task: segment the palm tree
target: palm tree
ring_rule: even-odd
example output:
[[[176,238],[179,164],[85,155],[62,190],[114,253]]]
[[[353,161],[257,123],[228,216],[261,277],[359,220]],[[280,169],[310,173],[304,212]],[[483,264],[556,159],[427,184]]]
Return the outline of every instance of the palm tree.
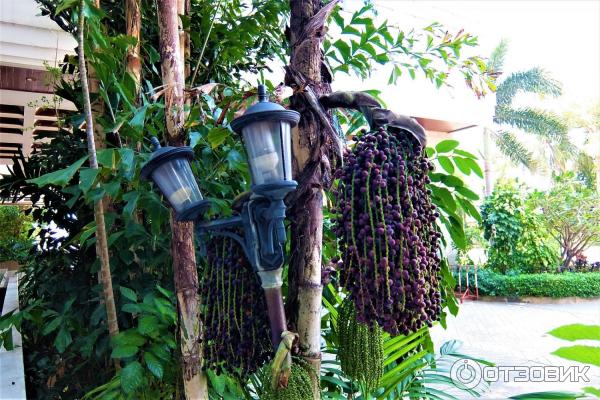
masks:
[[[542,69],[537,67],[528,70],[512,73],[502,80],[497,87],[493,123],[493,128],[484,128],[484,168],[486,172],[486,196],[491,192],[491,183],[489,177],[489,139],[493,141],[501,152],[517,165],[522,165],[530,169],[534,169],[537,163],[536,154],[532,153],[518,137],[524,133],[537,137],[541,141],[539,148],[546,148],[550,155],[548,162],[553,163],[564,158],[564,154],[572,154],[573,148],[568,139],[568,126],[556,115],[546,110],[529,107],[514,107],[513,102],[517,94],[522,92],[535,94],[539,96],[560,96],[562,91],[560,83],[553,79]],[[496,76],[501,76],[508,47],[508,41],[502,40],[492,53],[488,62],[488,72]]]

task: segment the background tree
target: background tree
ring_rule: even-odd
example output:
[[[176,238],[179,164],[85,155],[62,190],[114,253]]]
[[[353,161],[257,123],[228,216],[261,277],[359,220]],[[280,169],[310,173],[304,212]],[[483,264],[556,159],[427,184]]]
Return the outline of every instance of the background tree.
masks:
[[[568,269],[576,256],[580,254],[593,245],[600,243],[600,202],[600,196],[596,191],[575,180],[571,173],[556,177],[554,185],[548,192],[537,194],[537,205],[543,214],[544,221],[549,230],[561,247],[561,269]]]
[[[527,273],[535,273],[553,271],[558,261],[558,254],[544,222],[544,217],[536,213],[531,201],[527,197],[527,188],[523,185],[518,185],[514,182],[509,181],[498,183],[491,195],[487,197],[481,207],[481,224],[483,228],[485,239],[489,241],[487,267],[505,274],[510,271],[517,271]]]
[[[558,159],[565,154],[573,155],[574,150],[567,137],[568,126],[557,115],[545,110],[532,107],[516,107],[512,104],[519,93],[529,93],[541,96],[548,96],[557,97],[562,93],[560,83],[553,79],[542,69],[537,66],[528,70],[512,73],[504,77],[497,86],[493,121],[495,129],[486,129],[486,135],[494,142],[501,152],[516,164],[531,168],[536,167],[536,157],[518,137],[524,133],[531,137],[537,138],[542,145],[548,147],[550,151],[549,162]],[[488,62],[488,73],[498,76],[502,75],[506,56],[508,52],[508,42],[504,39],[493,51]],[[490,157],[488,153],[484,158],[487,164]],[[489,170],[489,166],[485,166],[484,170]]]

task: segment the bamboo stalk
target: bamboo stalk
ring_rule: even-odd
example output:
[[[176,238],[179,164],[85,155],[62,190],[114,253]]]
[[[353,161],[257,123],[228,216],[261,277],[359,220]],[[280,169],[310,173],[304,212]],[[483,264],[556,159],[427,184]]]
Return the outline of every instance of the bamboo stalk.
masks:
[[[100,278],[103,288],[104,303],[106,308],[108,329],[111,337],[113,337],[119,333],[118,323],[117,319],[109,260],[107,237],[104,215],[103,198],[94,203],[94,215],[97,228],[96,233],[96,248],[97,254],[100,260]],[[86,130],[90,167],[93,169],[98,169],[98,165],[94,134],[94,124],[91,106],[85,57],[84,46],[84,28],[85,24],[84,5],[84,0],[81,0],[79,14],[78,39],[79,65],[82,88],[84,112],[86,121]],[[120,366],[117,359],[114,365],[118,370]]]

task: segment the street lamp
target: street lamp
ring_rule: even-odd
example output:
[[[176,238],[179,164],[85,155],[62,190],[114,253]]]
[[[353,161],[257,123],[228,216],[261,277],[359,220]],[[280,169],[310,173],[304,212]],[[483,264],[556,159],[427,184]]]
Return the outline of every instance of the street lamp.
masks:
[[[297,184],[292,178],[291,163],[291,129],[299,122],[300,114],[269,101],[264,85],[258,85],[259,102],[250,107],[242,116],[232,121],[231,126],[235,132],[242,135],[252,176],[251,195],[242,205],[241,215],[204,222],[199,221],[202,212],[206,207],[192,174],[188,160],[194,156],[190,148],[160,148],[155,138],[155,153],[142,171],[142,177],[153,179],[177,213],[179,220],[196,221],[197,236],[202,239],[208,235],[229,237],[239,243],[254,269],[259,276],[264,290],[269,317],[273,346],[278,347],[282,332],[286,330],[286,322],[281,291],[282,281],[282,266],[284,261],[286,236],[284,221],[286,207],[284,201],[285,196],[296,188]],[[204,247],[204,239],[199,242]],[[243,235],[238,234],[242,227]]]
[[[153,136],[152,141],[154,151],[150,159],[141,170],[141,177],[145,179],[151,178],[166,198],[176,214],[177,221],[194,220],[210,206],[209,202],[203,198],[191,169],[189,161],[195,156],[191,147],[161,147],[157,138]]]

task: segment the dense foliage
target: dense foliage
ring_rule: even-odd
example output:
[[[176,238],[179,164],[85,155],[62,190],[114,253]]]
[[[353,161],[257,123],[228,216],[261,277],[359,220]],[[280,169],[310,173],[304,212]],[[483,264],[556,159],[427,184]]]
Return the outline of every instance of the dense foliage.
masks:
[[[478,269],[478,286],[480,295],[514,297],[522,297],[526,296],[539,297],[552,297],[556,298],[577,296],[575,297],[600,297],[600,273],[596,272],[590,273],[575,273],[567,272],[559,274],[547,273],[529,274],[507,275],[501,274],[485,269]],[[465,283],[465,278],[463,275],[463,288]]]
[[[156,8],[153,2],[142,2],[142,90],[138,95],[136,86],[123,61],[135,40],[125,35],[125,16],[121,2],[101,1],[101,11],[85,1],[86,28],[85,34],[87,61],[95,73],[98,93],[93,93],[99,137],[106,147],[98,152],[99,171],[85,168],[86,141],[81,128],[83,109],[76,57],[70,57],[62,67],[76,78],[57,83],[56,94],[74,103],[77,110],[61,121],[61,127],[30,159],[16,159],[11,175],[0,183],[3,197],[31,196],[33,204],[29,214],[40,227],[40,248],[32,250],[21,287],[22,312],[4,316],[0,322],[1,332],[13,323],[23,331],[29,396],[37,398],[81,398],[86,392],[88,397],[161,398],[181,396],[181,371],[176,340],[178,325],[174,304],[167,208],[153,189],[139,178],[140,167],[146,160],[148,135],[164,136],[164,101],[161,88]],[[286,56],[283,27],[287,18],[287,3],[273,0],[249,2],[191,1],[190,17],[182,17],[184,31],[190,35],[190,75],[187,80],[189,105],[185,129],[199,162],[193,165],[204,194],[214,202],[212,212],[229,213],[229,200],[246,189],[249,182],[242,146],[227,126],[236,112],[255,99],[247,87],[254,84],[259,72]],[[476,47],[476,39],[465,32],[448,36],[437,23],[421,31],[403,31],[384,23],[376,25],[371,4],[347,17],[338,10],[333,15],[336,24],[344,23],[342,31],[329,33],[327,57],[333,65],[333,73],[350,71],[365,77],[374,63],[392,63],[396,79],[404,70],[414,79],[417,69],[438,86],[445,83],[449,71],[457,68],[480,94],[483,90],[479,83],[491,81],[480,58],[463,56],[460,49]],[[380,392],[382,397],[398,394],[422,395],[437,373],[437,359],[455,354],[449,347],[438,358],[425,328],[409,336],[386,337],[387,352]],[[100,286],[98,282],[92,202],[104,196],[109,200],[106,215],[112,277],[118,311],[119,337],[109,340]],[[474,215],[473,195],[459,178],[443,173],[432,177],[433,200],[440,210],[442,222],[459,246],[465,241],[458,209]],[[261,388],[254,374],[245,382],[207,370],[212,395],[216,397],[256,397]],[[65,31],[74,32],[77,23],[75,1],[39,0],[43,14],[51,16]],[[450,154],[456,145],[430,149],[444,169],[451,165],[481,174],[472,155]],[[336,377],[340,386],[329,385],[324,392],[353,394],[358,391],[341,371]],[[441,288],[441,306],[456,314],[456,302],[448,285]],[[324,318],[324,331],[330,330],[338,301]],[[327,259],[336,249],[328,241],[323,248]],[[442,276],[451,281],[445,262],[440,263]],[[307,387],[307,376],[299,372],[299,387]],[[118,360],[122,368],[117,372],[112,361]],[[10,334],[0,337],[7,346]],[[349,53],[342,43],[352,43]],[[424,49],[413,50],[425,41]]]
[[[527,106],[517,106],[515,100],[519,93],[528,93],[536,95],[541,98],[545,96],[558,97],[562,92],[561,84],[555,80],[545,71],[537,66],[530,69],[509,74],[500,81],[497,87],[493,121],[497,128],[492,131],[492,137],[501,152],[518,165],[523,165],[529,168],[534,168],[537,162],[536,157],[518,137],[521,132],[539,139],[541,149],[546,145],[555,153],[549,159],[556,159],[556,153],[572,151],[572,146],[567,135],[568,129],[567,124],[557,115],[548,110]],[[508,42],[504,40],[495,48],[489,59],[489,73],[496,75],[502,74],[506,55],[508,51]],[[550,168],[554,167],[550,162]]]
[[[32,229],[31,217],[21,210],[16,206],[0,206],[0,262],[5,261],[16,261],[20,263],[24,262],[30,249],[33,244],[29,238],[29,234]]]
[[[493,193],[485,200],[481,207],[482,224],[485,239],[489,241],[487,266],[502,273],[506,273],[510,270],[530,273],[554,271],[557,265],[558,259],[557,248],[549,233],[545,217],[535,212],[534,207],[526,194],[525,186],[508,181],[499,183],[494,189]]]

